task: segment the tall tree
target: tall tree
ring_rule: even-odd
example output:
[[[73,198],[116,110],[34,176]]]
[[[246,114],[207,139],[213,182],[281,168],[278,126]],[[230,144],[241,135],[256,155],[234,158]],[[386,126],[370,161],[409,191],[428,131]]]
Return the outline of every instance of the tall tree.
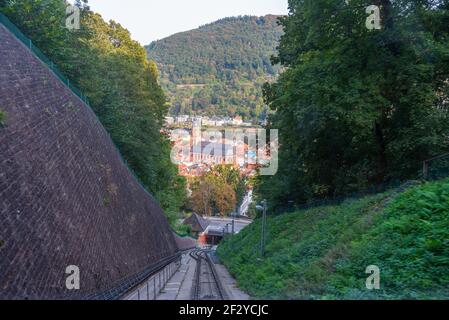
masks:
[[[418,1],[360,0],[289,0],[290,15],[282,20],[285,33],[281,40],[278,56],[272,60],[287,67],[277,82],[264,87],[266,101],[276,113],[270,120],[270,127],[280,129],[280,148],[279,172],[276,176],[262,178],[259,182],[258,190],[280,208],[290,200],[302,202],[312,198],[322,198],[351,192],[363,187],[396,179],[405,179],[416,176],[422,160],[448,150],[449,119],[447,110],[449,67],[449,47],[447,22],[449,14],[447,1],[422,0]],[[366,26],[366,8],[373,4],[380,6],[381,30],[369,30]]]

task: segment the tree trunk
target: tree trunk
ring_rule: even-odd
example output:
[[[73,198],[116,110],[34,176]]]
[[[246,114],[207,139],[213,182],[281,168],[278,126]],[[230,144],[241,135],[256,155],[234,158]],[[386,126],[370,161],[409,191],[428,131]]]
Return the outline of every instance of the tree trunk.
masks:
[[[386,144],[384,135],[383,130],[381,124],[380,125],[378,121],[376,121],[374,127],[374,134],[376,141],[378,145],[378,160],[376,179],[376,183],[379,184],[385,182],[385,179],[388,165],[386,153]]]

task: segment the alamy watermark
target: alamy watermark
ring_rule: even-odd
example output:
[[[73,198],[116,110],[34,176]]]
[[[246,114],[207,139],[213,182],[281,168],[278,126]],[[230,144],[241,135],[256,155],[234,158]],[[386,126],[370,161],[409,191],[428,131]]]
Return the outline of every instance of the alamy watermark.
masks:
[[[68,4],[66,8],[66,28],[70,30],[80,30],[80,8],[72,4]],[[366,25],[367,29],[372,30],[379,30],[382,28],[381,24],[380,7],[376,5],[371,5],[366,8],[366,13],[369,15],[366,20]],[[350,4],[348,0],[346,0],[346,4]]]
[[[381,24],[380,7],[376,5],[371,5],[366,8],[366,12],[369,16],[367,17],[365,25],[368,30],[379,30],[382,28]],[[349,0],[345,0],[346,4],[349,5]]]
[[[79,30],[80,28],[80,8],[74,5],[68,4],[66,7],[66,19],[65,24],[67,29],[72,30]]]
[[[366,18],[366,25],[367,29],[372,30],[380,30],[381,28],[381,24],[380,9],[377,5],[372,5],[368,7],[367,6],[366,13],[370,15]]]
[[[78,266],[74,265],[71,265],[66,268],[65,273],[69,275],[66,279],[66,288],[69,290],[79,290],[80,288],[80,270]]]
[[[380,290],[380,268],[375,265],[371,265],[366,268],[365,273],[370,275],[366,280],[366,288],[369,290]]]

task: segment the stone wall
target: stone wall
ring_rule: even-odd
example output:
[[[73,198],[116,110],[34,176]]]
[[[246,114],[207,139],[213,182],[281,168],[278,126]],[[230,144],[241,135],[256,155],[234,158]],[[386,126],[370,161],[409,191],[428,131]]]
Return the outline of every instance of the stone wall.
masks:
[[[0,299],[60,299],[83,298],[103,292],[114,287],[164,258],[174,255],[178,250],[175,240],[160,206],[141,186],[124,164],[111,139],[92,111],[75,95],[39,60],[0,23],[0,109],[6,116],[4,123],[0,128]],[[77,265],[80,270],[80,290],[67,290],[65,283],[68,276],[65,272],[68,265]]]

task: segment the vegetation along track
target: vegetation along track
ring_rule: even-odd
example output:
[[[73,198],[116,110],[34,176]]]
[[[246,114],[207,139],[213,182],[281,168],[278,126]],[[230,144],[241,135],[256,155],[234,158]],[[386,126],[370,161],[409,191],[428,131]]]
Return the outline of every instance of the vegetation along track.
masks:
[[[209,254],[210,250],[204,250],[196,249],[191,252],[190,255],[196,262],[196,268],[194,278],[194,283],[192,289],[192,300],[226,300],[227,297],[213,263],[210,259]]]

